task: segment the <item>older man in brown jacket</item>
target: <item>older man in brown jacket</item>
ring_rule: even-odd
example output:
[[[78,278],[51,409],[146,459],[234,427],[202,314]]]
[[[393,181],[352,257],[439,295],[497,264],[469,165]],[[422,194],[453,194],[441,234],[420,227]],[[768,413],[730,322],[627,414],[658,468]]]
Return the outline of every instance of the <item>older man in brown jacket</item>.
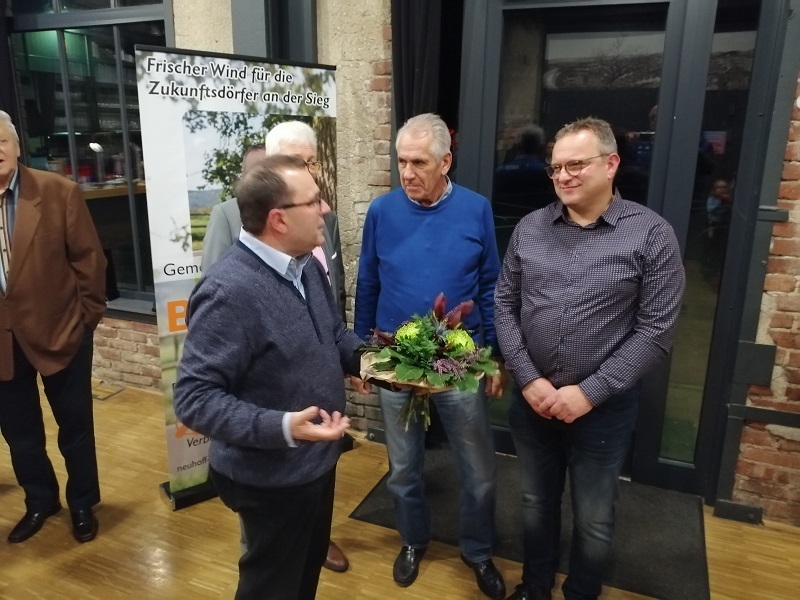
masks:
[[[29,169],[17,163],[20,151],[18,134],[8,114],[0,110],[0,429],[9,446],[14,473],[25,493],[26,513],[8,536],[9,543],[19,543],[38,533],[46,519],[60,510],[59,485],[45,448],[45,433],[36,375],[41,375],[44,390],[59,428],[58,443],[68,472],[66,498],[71,514],[73,536],[81,543],[95,538],[99,526],[91,508],[100,500],[92,414],[91,375],[93,332],[105,310],[105,260],[93,222],[78,185],[56,174]]]

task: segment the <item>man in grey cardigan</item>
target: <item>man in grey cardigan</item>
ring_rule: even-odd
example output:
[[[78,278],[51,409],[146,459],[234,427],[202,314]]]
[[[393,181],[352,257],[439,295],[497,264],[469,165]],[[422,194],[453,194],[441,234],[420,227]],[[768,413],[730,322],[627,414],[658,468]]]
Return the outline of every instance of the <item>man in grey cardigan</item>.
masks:
[[[270,156],[243,176],[236,190],[243,229],[236,244],[204,276],[189,299],[188,331],[175,389],[175,413],[185,425],[211,438],[209,457],[211,477],[223,502],[240,515],[249,548],[239,561],[239,582],[236,598],[314,599],[329,540],[332,513],[335,465],[341,450],[341,438],[350,424],[345,412],[344,374],[358,374],[360,340],[347,327],[336,310],[324,268],[310,254],[323,239],[323,205],[316,185],[303,159],[282,155]]]
[[[322,166],[316,159],[317,151],[317,139],[314,130],[307,124],[301,121],[285,121],[273,127],[265,136],[265,143],[252,146],[245,151],[242,161],[242,174],[246,173],[254,166],[260,163],[266,156],[280,154],[296,156],[307,162],[315,175]],[[205,273],[238,239],[242,224],[236,198],[232,198],[213,206],[203,242],[201,267]],[[324,242],[313,251],[314,255],[325,268],[334,294],[334,301],[341,318],[346,321],[345,305],[346,300],[345,277],[337,215],[326,206],[323,211],[325,224]],[[331,539],[324,567],[337,572],[347,571],[350,564],[345,554],[335,542]],[[246,539],[242,536],[242,547],[246,550]]]

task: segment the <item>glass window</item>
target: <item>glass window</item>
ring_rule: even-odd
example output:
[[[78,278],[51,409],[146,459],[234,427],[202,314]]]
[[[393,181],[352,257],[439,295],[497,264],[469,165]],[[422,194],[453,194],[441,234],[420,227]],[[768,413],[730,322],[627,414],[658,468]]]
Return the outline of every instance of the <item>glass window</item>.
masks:
[[[735,189],[755,47],[759,5],[758,0],[746,0],[741,2],[723,1],[718,4],[706,90],[701,134],[698,140],[697,161],[685,255],[686,284],[681,317],[672,356],[669,385],[660,454],[663,458],[687,462],[694,459],[706,380],[721,277],[728,241],[729,224],[734,205]]]
[[[109,262],[109,274],[116,285],[109,290],[110,295],[153,291],[149,236],[134,55],[134,44],[165,45],[163,21],[124,25],[14,34],[12,38],[19,92],[23,111],[21,132],[25,154],[24,161],[31,167],[56,171],[80,183]],[[62,37],[66,56],[66,79],[61,69],[60,51]]]

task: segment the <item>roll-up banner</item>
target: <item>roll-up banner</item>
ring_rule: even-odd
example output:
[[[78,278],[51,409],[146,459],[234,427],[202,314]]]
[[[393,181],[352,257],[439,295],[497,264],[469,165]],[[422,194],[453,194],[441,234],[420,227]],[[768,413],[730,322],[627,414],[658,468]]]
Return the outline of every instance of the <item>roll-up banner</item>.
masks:
[[[201,263],[202,243],[212,206],[231,197],[241,170],[241,158],[247,147],[263,143],[265,134],[276,124],[290,120],[303,120],[313,127],[318,137],[318,159],[324,163],[319,184],[324,196],[335,208],[335,126],[336,104],[334,68],[322,65],[278,64],[251,57],[193,52],[176,49],[136,46],[136,58],[142,149],[136,152],[134,168],[139,176],[144,172],[157,321],[159,334],[168,457],[169,481],[161,485],[175,510],[215,495],[208,479],[208,438],[183,426],[175,417],[173,406],[173,389],[187,329],[185,318],[189,294],[202,276]]]

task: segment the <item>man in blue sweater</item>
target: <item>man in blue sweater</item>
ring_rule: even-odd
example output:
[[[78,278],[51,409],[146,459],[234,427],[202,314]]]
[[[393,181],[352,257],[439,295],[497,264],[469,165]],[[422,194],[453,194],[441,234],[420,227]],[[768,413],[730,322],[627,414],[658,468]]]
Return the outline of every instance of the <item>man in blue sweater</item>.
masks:
[[[315,597],[320,571],[327,553],[332,515],[335,466],[341,451],[341,439],[349,425],[345,412],[344,373],[358,373],[360,340],[346,326],[336,308],[325,270],[310,252],[323,241],[324,220],[319,190],[302,159],[286,155],[270,156],[243,176],[236,190],[243,228],[234,247],[209,269],[189,298],[188,329],[173,400],[176,414],[185,425],[212,438],[209,453],[211,477],[222,501],[240,516],[248,548],[239,561],[237,600],[268,598],[278,600],[310,600]]]
[[[473,332],[477,343],[496,347],[493,313],[493,297],[500,266],[491,207],[487,199],[451,182],[447,176],[452,161],[450,135],[445,122],[435,114],[423,114],[409,119],[397,134],[396,146],[402,187],[374,200],[367,213],[362,240],[355,304],[355,331],[365,339],[374,327],[390,333],[415,314],[426,314],[432,307],[436,296],[442,291],[451,305],[473,299],[476,307],[464,321],[464,327]],[[490,598],[504,598],[505,590],[503,579],[491,560],[495,512],[496,466],[486,395],[502,394],[502,377],[487,378],[479,393],[448,391],[431,395],[459,464],[461,479],[460,534],[461,558],[475,573],[479,589]],[[402,539],[402,548],[394,564],[393,577],[400,586],[408,586],[417,578],[420,562],[430,539],[430,518],[423,483],[424,428],[421,422],[411,423],[407,431],[398,421],[398,413],[411,392],[379,389],[390,465],[388,488],[394,499],[397,526]]]

